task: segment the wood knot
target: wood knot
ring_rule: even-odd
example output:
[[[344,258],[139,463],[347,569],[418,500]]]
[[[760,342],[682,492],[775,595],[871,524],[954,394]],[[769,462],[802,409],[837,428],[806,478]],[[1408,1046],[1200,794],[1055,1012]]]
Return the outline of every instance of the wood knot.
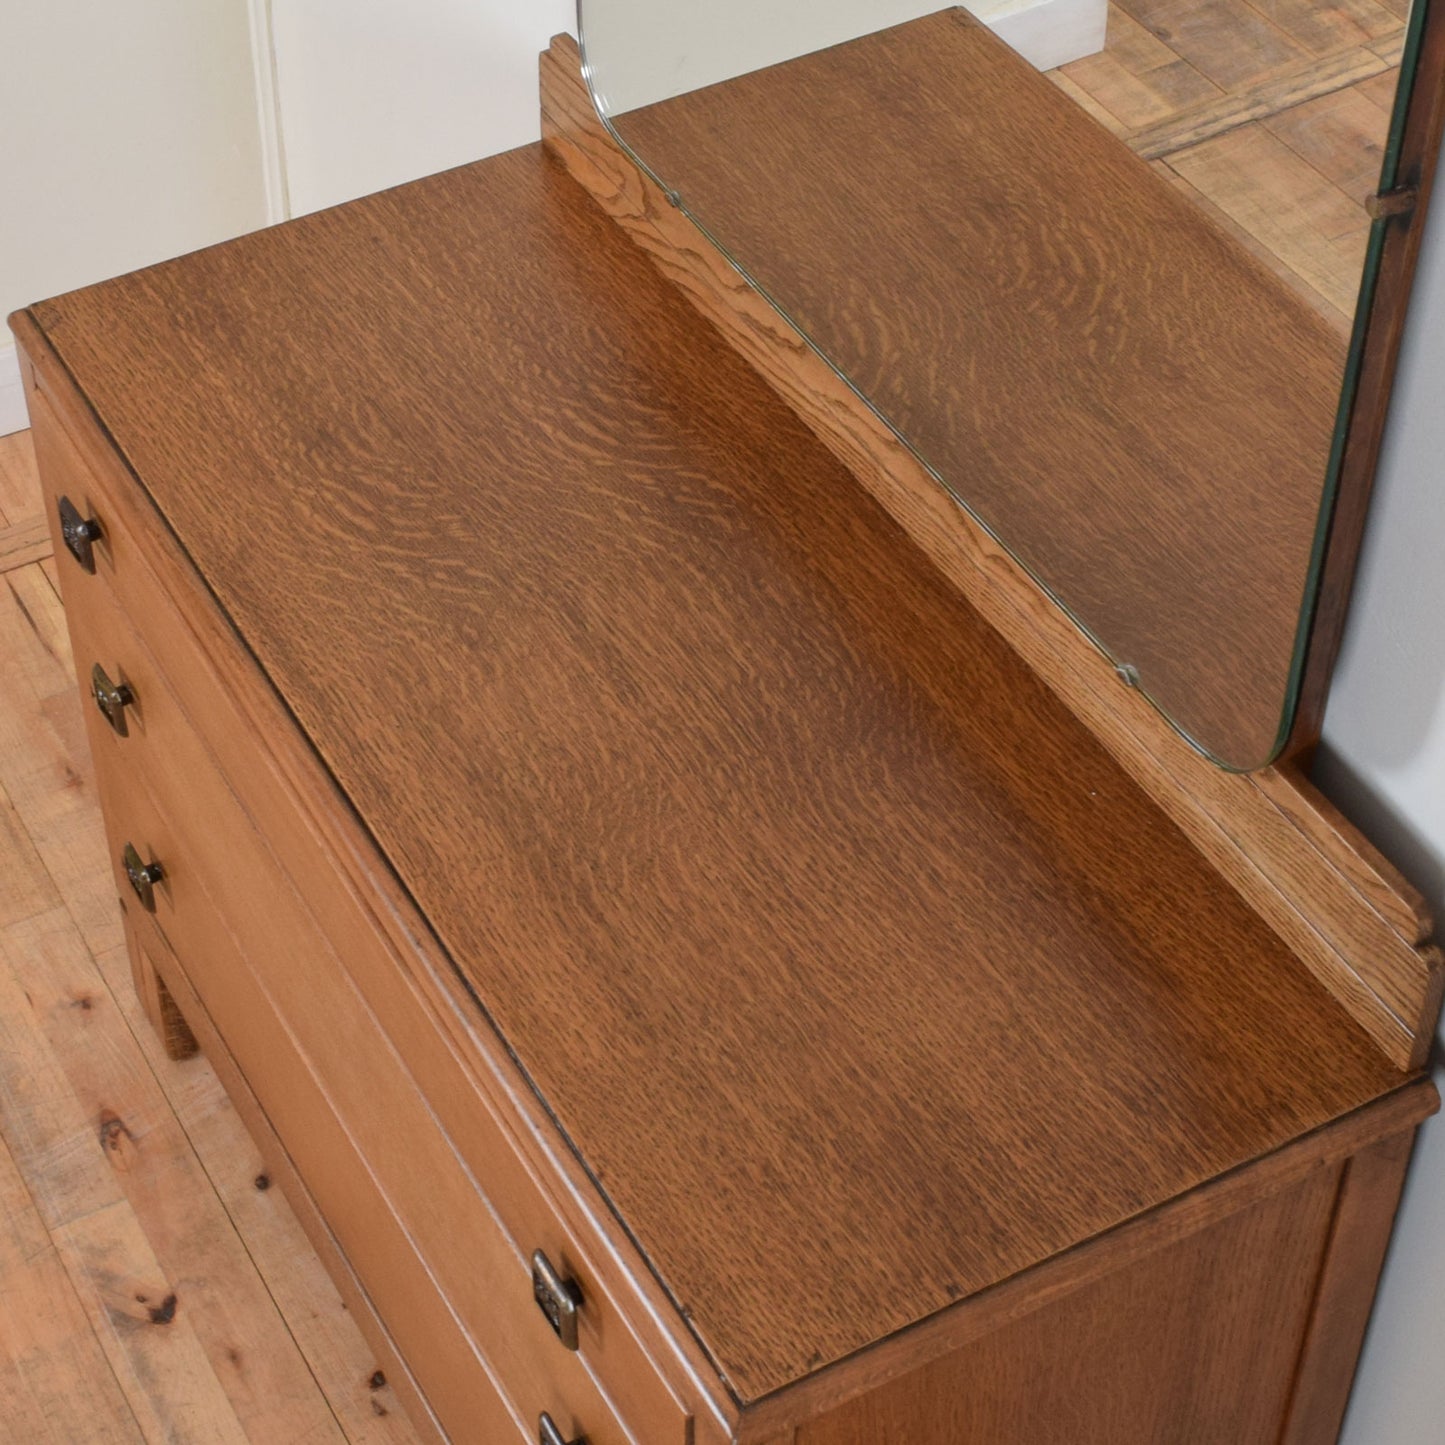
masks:
[[[368,1380],[368,1387],[374,1391],[379,1390],[385,1387],[387,1382],[385,1374],[381,1369],[377,1369],[371,1375]]]
[[[260,1191],[267,1191],[271,1186],[271,1181],[268,1174],[262,1173],[256,1176],[253,1182],[256,1189]]]
[[[176,1317],[179,1296],[164,1283],[113,1277],[100,1277],[97,1282],[107,1312],[119,1326],[168,1326]]]
[[[103,1149],[110,1153],[119,1154],[123,1152],[127,1143],[134,1143],[133,1136],[121,1118],[110,1110],[102,1109],[99,1121],[99,1141]]]

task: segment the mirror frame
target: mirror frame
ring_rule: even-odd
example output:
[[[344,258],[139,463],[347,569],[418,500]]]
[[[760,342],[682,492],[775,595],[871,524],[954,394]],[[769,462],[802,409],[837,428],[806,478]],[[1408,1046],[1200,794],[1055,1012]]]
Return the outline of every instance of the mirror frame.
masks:
[[[1333,671],[1340,649],[1366,525],[1429,204],[1436,177],[1445,122],[1445,0],[1413,0],[1421,10],[1412,65],[1408,47],[1401,68],[1404,114],[1396,148],[1388,155],[1377,198],[1381,205],[1371,245],[1381,248],[1372,277],[1367,262],[1366,283],[1357,311],[1354,375],[1346,378],[1346,400],[1342,408],[1341,451],[1333,498],[1327,499],[1328,521],[1317,543],[1323,552],[1314,598],[1306,619],[1300,681],[1293,721],[1276,761],[1307,760],[1319,740]]]

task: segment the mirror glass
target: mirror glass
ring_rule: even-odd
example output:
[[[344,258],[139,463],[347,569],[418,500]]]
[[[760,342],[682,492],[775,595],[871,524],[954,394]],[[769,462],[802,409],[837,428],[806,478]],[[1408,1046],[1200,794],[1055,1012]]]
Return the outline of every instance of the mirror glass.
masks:
[[[583,61],[598,109],[617,139],[967,509],[1072,616],[1108,657],[1203,752],[1230,769],[1259,768],[1289,736],[1351,388],[1357,325],[1383,235],[1365,202],[1391,184],[1398,83],[1417,38],[1404,0],[980,0],[972,11],[906,0],[581,0]]]

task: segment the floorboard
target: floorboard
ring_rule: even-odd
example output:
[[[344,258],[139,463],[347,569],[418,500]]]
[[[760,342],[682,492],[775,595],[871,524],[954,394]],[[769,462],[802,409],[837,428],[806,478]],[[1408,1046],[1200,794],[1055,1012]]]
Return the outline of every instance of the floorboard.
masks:
[[[40,502],[28,432],[0,439],[0,648],[8,683],[0,692],[0,1440],[77,1445],[124,1442],[411,1445],[416,1438],[280,1192],[267,1187],[259,1157],[205,1059],[170,1063],[142,1014],[131,986],[49,546],[40,546]],[[5,548],[7,539],[24,533],[30,549]]]
[[[1369,228],[1363,202],[1378,186],[1405,29],[1402,5],[1348,0],[1325,7],[1299,0],[1119,0],[1110,5],[1106,49],[1051,73],[1055,83],[1280,275],[1347,338],[1359,292]]]

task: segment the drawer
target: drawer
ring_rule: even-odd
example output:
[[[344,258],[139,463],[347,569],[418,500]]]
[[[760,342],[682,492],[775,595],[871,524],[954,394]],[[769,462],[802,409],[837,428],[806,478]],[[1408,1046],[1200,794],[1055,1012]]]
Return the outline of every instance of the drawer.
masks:
[[[297,801],[296,787],[312,786],[319,769],[308,756],[306,777],[286,776],[261,733],[239,713],[230,676],[254,665],[235,635],[195,621],[194,574],[151,534],[162,525],[119,464],[87,438],[91,456],[105,457],[99,473],[84,460],[43,391],[34,391],[29,403],[68,617],[77,633],[118,608],[133,623],[284,872],[300,882],[309,910],[326,936],[341,943],[347,972],[388,1031],[450,1139],[485,1185],[500,1226],[526,1258],[539,1248],[582,1289],[578,1348],[642,1438],[664,1442],[685,1433],[690,1413],[673,1382],[684,1381],[690,1395],[706,1402],[707,1434],[717,1438],[716,1381],[704,1364],[700,1391],[697,1349],[684,1332],[679,1343],[672,1309],[625,1240],[598,1233],[590,1218],[597,1206],[557,1187],[546,1157],[557,1145],[541,1145],[520,1122],[511,1098],[523,1093],[475,1004],[463,999],[445,1026],[438,1021],[435,981],[419,976],[447,966],[397,948],[396,910],[387,915],[387,885],[369,881],[385,869],[370,847],[339,857],[345,842],[320,832]],[[100,523],[101,539],[94,545],[95,575],[87,575],[61,548],[55,505],[62,493]],[[103,644],[76,658],[83,686]]]
[[[489,1373],[519,1420],[535,1419],[543,1409],[596,1445],[636,1442],[582,1357],[563,1348],[532,1300],[530,1262],[501,1227],[480,1182],[452,1145],[378,1018],[359,995],[333,949],[249,823],[139,642],[114,613],[76,628],[76,642],[128,659],[116,671],[134,691],[135,724],[122,739],[93,708],[89,724],[121,896],[130,911],[140,906],[118,854],[126,842],[165,871],[153,888],[154,920],[216,1024],[347,1255],[456,1440],[491,1440],[471,1406],[460,1416],[437,1397],[427,1376],[430,1359],[440,1348],[448,1381],[474,1376],[473,1395]]]
[[[305,1223],[307,1205],[328,1221],[321,1233],[326,1245],[341,1247],[334,1227],[335,1197],[320,1200],[296,1166],[295,1158],[276,1132],[281,1120],[294,1140],[298,1124],[312,1163],[333,1182],[358,1227],[369,1229],[374,1242],[367,1282],[360,1279],[349,1255],[336,1279],[345,1296],[349,1286],[364,1296],[354,1304],[384,1320],[385,1344],[407,1361],[395,1371],[387,1360],[387,1377],[405,1398],[403,1383],[425,1394],[429,1421],[454,1441],[495,1441],[502,1445],[521,1445],[536,1438],[519,1420],[431,1283],[427,1271],[389,1213],[377,1207],[376,1193],[349,1140],[328,1116],[315,1117],[315,1080],[273,1021],[266,1056],[267,1105],[263,1105],[253,1088],[254,1066],[237,1082],[238,1061],[228,1042],[216,1043],[212,1060],[250,1124],[258,1107],[266,1116],[256,1131],[265,1164],[287,1182],[292,1175],[305,1199],[291,1198]],[[122,897],[128,943],[165,981],[207,1049],[220,1030],[156,918]],[[212,1002],[242,1020],[233,1035],[253,1042],[267,1026],[265,999],[259,996],[231,937],[218,928],[204,942]],[[251,1094],[250,1107],[243,1107],[239,1094]]]
[[[157,890],[157,920],[258,1095],[404,1352],[430,1349],[428,1333],[405,1330],[394,1309],[413,1307],[416,1280],[389,1293],[376,1283],[409,1249],[461,1331],[495,1372],[521,1420],[548,1408],[561,1428],[603,1445],[612,1440],[685,1441],[690,1414],[643,1348],[617,1299],[616,1279],[602,1282],[603,1245],[579,1239],[517,1147],[504,1108],[477,1086],[387,938],[312,835],[259,744],[228,708],[224,684],[165,595],[144,553],[40,398],[35,399],[43,471],[52,499],[62,491],[101,523],[93,576],[62,554],[58,561],[82,687],[88,689],[94,662],[131,691],[122,738],[90,701],[85,706],[109,824],[118,849],[127,836],[168,870]],[[530,1259],[538,1248],[581,1289],[577,1352],[564,1349],[533,1301]],[[356,1169],[372,1182],[366,1224],[360,1223]],[[328,1139],[325,1165],[309,1162],[314,1137]],[[368,1266],[384,1235],[392,1253]],[[430,1393],[423,1360],[411,1361]],[[374,1210],[393,1219],[389,1237]],[[351,1157],[352,1176],[335,1163]]]

